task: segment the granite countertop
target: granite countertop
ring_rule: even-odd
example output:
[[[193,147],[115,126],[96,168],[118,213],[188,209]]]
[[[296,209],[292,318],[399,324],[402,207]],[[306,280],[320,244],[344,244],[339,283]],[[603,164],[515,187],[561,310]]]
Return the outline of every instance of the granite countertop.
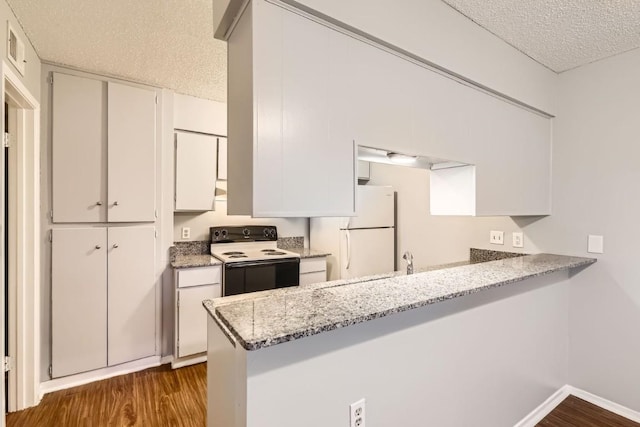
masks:
[[[307,248],[299,247],[295,247],[293,248],[287,248],[288,251],[299,254],[301,259],[326,257],[332,254],[325,251],[320,251]]]
[[[177,255],[174,261],[171,262],[171,266],[174,268],[185,268],[204,267],[208,266],[221,265],[222,263],[217,259],[208,254],[204,254],[202,255]]]
[[[597,259],[545,254],[536,254],[482,263],[450,267],[442,266],[438,269],[408,276],[400,273],[393,273],[356,279],[327,282],[301,287],[279,289],[204,301],[203,305],[231,338],[239,343],[247,350],[254,350],[386,316],[450,299],[517,282],[530,278],[595,263]]]

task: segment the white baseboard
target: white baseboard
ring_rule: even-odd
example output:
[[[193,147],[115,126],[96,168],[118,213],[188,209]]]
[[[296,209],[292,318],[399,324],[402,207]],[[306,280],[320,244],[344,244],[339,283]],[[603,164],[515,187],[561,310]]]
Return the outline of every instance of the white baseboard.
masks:
[[[554,393],[541,404],[520,421],[513,426],[515,427],[534,427],[567,397],[569,396],[571,387],[566,384]]]
[[[571,394],[588,402],[614,413],[630,420],[640,423],[640,412],[631,409],[611,401],[578,388],[570,386],[565,386],[568,387]]]
[[[181,358],[174,358],[171,364],[173,369],[179,368],[199,363],[206,362],[207,360],[207,354],[205,353],[203,354],[199,354],[194,356],[190,356]]]
[[[533,427],[538,423],[566,398],[570,395],[580,398],[601,408],[633,421],[640,423],[640,412],[636,411],[583,390],[566,384],[557,391],[515,425],[514,427]]]
[[[73,387],[93,382],[147,369],[161,365],[161,360],[160,356],[153,356],[114,366],[55,379],[41,383],[39,391],[39,400],[48,393]]]

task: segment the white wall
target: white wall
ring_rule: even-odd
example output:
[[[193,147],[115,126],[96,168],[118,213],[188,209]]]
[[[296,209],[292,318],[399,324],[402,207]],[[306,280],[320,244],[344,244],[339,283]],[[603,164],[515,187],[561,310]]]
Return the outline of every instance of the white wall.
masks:
[[[25,56],[26,60],[25,69],[25,76],[21,76],[15,67],[11,64],[11,68],[17,74],[30,92],[37,100],[40,100],[40,84],[41,62],[29,40],[26,36],[13,12],[5,0],[0,1],[0,34],[2,34],[2,41],[0,44],[0,57],[5,61],[10,64],[7,59],[7,21],[9,21],[14,30],[25,44]]]
[[[406,249],[413,253],[415,266],[419,268],[431,265],[468,260],[470,247],[516,252],[535,253],[537,249],[532,241],[525,238],[525,248],[513,248],[511,236],[512,231],[520,231],[521,227],[511,217],[430,216],[429,184],[430,174],[429,170],[376,163],[371,163],[371,176],[370,185],[391,185],[397,193],[397,267],[403,269],[405,264],[401,257]],[[489,245],[489,230],[505,230],[505,245]]]
[[[440,0],[350,0],[297,0],[297,2],[347,24],[469,79],[549,113],[555,115],[555,88],[557,75],[466,18]],[[296,3],[296,0],[283,0],[287,3]]]
[[[348,426],[350,404],[362,398],[366,398],[366,423],[372,426],[480,426],[505,427],[513,425],[567,382],[568,292],[567,271],[494,289],[314,336],[247,353],[247,426],[297,427],[303,418],[308,427]]]
[[[554,134],[554,215],[532,227],[532,233],[544,249],[564,253],[585,254],[588,234],[603,234],[605,254],[598,256],[599,262],[571,280],[570,331],[570,383],[576,386],[640,412],[640,264],[638,260],[637,242],[640,238],[638,219],[640,215],[640,199],[638,195],[640,147],[640,86],[637,79],[640,74],[640,49],[632,51],[561,74],[558,97],[558,116]]]
[[[413,251],[418,265],[454,261],[462,256],[469,246],[518,251],[510,246],[512,231],[522,230],[525,234],[525,252],[549,252],[599,258],[599,262],[570,280],[570,347],[569,380],[570,384],[640,412],[640,397],[637,386],[640,382],[640,293],[638,282],[640,273],[635,242],[640,236],[638,221],[640,210],[637,186],[640,176],[637,160],[640,156],[640,103],[640,87],[636,82],[640,67],[640,49],[631,51],[559,75],[557,117],[554,121],[553,170],[553,214],[548,217],[497,218],[437,218],[428,216],[428,172],[383,165],[372,165],[372,183],[394,185],[399,191],[399,249],[406,247]],[[605,254],[597,255],[587,253],[587,237],[591,233],[605,236]],[[488,244],[488,234],[491,229],[506,231],[504,247]]]
[[[292,237],[303,236],[307,243],[309,239],[308,226],[308,218],[289,218],[285,219],[273,218],[253,218],[249,216],[233,215],[227,215],[227,203],[224,201],[215,201],[215,211],[200,213],[174,213],[174,241],[205,240],[209,240],[209,227],[225,225],[274,225],[278,227],[278,233],[280,237]],[[191,227],[191,235],[190,239],[181,239],[181,227]]]

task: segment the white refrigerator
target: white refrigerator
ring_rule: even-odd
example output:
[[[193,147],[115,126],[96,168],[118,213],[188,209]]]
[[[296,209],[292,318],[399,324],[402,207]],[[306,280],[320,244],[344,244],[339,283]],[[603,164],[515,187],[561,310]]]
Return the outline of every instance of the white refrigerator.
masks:
[[[328,267],[328,280],[344,279],[391,272],[395,270],[395,196],[393,188],[389,186],[381,186],[359,185],[357,189],[356,208],[357,216],[344,218],[310,218],[310,248],[331,253],[327,259]]]

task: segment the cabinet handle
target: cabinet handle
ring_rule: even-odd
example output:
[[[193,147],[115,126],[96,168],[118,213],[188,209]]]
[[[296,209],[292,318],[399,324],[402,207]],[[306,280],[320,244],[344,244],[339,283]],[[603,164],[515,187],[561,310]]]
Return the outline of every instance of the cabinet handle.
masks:
[[[97,207],[98,206],[102,206],[103,203],[101,201],[97,201],[99,202],[96,202]]]
[[[113,244],[113,248],[117,248],[120,246],[117,244]]]
[[[100,245],[95,245],[95,249],[99,249],[97,250],[101,249],[101,246]]]
[[[119,204],[118,200],[117,202],[116,200],[113,204],[114,206],[118,206]]]

